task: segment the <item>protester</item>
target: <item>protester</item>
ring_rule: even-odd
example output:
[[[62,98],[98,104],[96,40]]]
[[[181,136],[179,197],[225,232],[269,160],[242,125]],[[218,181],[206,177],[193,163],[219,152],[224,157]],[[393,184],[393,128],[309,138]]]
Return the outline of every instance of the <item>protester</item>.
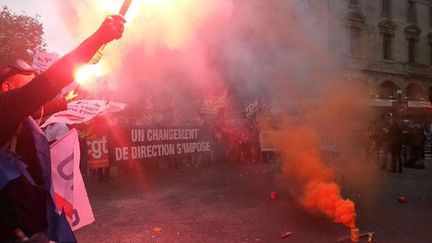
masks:
[[[49,240],[59,241],[49,227],[52,220],[49,209],[53,210],[49,195],[50,183],[50,172],[49,149],[47,141],[43,134],[30,116],[36,112],[39,108],[54,98],[62,89],[73,81],[73,75],[78,66],[88,63],[100,47],[109,42],[121,38],[124,28],[125,19],[119,15],[114,15],[106,18],[97,31],[83,42],[74,50],[63,57],[56,62],[42,74],[36,77],[31,67],[20,59],[14,64],[0,68],[0,82],[1,86],[0,101],[0,143],[2,147],[0,170],[10,177],[0,177],[0,242],[7,242],[22,241],[28,239],[32,242],[45,242]],[[19,156],[19,161],[15,155],[15,151]]]
[[[384,119],[385,119],[384,123],[379,125],[379,133],[380,143],[381,145],[379,151],[380,149],[379,162],[379,167],[382,171],[386,169],[388,160],[390,156],[390,147],[391,139],[389,135],[389,128],[390,124],[389,120],[391,119],[392,115],[391,113],[385,115]]]
[[[214,136],[214,161],[217,163],[222,163],[224,154],[223,131],[222,124],[217,124],[217,125],[213,131],[214,133],[213,138]]]
[[[248,127],[242,127],[242,131],[239,139],[239,143],[240,163],[250,163],[251,161],[251,140],[250,131]]]
[[[391,115],[389,115],[387,122],[384,126],[383,130],[384,134],[384,142],[387,150],[390,154],[391,158],[391,167],[390,172],[402,172],[403,168],[402,161],[402,157],[403,133],[401,127],[398,123],[396,119]],[[381,169],[385,169],[386,163],[381,164]],[[387,153],[385,153],[385,159],[387,159]]]
[[[252,162],[258,162],[260,159],[260,150],[259,135],[259,131],[256,122],[252,122],[250,123],[251,139],[251,152]]]
[[[419,124],[410,124],[410,126],[408,130],[408,134],[409,156],[404,166],[410,168],[415,167],[416,162],[423,158],[423,151],[425,144],[426,137],[424,133],[424,131],[421,125]]]

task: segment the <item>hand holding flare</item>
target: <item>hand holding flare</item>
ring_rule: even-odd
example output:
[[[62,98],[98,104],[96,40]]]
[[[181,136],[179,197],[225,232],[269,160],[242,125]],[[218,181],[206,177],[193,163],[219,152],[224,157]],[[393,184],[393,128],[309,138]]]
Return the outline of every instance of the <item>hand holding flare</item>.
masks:
[[[74,91],[76,90],[74,90],[70,91],[65,97],[65,99],[67,102],[71,101],[77,97],[79,95]]]

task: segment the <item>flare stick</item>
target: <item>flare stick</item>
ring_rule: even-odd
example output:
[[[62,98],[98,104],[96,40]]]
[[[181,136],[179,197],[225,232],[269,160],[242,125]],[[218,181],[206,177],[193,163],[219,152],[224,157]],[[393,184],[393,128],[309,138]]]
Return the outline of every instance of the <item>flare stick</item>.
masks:
[[[104,44],[104,45],[100,47],[95,55],[90,62],[91,64],[95,64],[98,63],[101,58],[103,54],[104,49],[106,46],[106,44]],[[132,0],[124,0],[120,9],[119,13],[120,15],[125,16],[132,2]]]

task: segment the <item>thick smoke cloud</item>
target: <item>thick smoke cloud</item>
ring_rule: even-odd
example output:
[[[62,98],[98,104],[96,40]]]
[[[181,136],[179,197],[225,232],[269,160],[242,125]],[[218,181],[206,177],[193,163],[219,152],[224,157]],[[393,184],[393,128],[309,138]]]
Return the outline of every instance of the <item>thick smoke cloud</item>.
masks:
[[[172,97],[181,96],[180,90],[186,91],[188,97],[201,97],[203,91],[211,91],[218,92],[225,86],[222,71],[216,68],[217,63],[216,54],[218,46],[223,35],[222,31],[227,24],[232,11],[232,5],[230,1],[214,1],[210,0],[200,1],[171,1],[163,0],[158,3],[153,1],[133,1],[128,17],[127,29],[122,40],[112,43],[106,49],[103,60],[106,64],[110,73],[109,81],[114,98],[130,102],[140,99],[144,96],[148,95]],[[120,6],[121,1],[111,1],[112,6],[105,6],[109,1],[94,1],[83,0],[66,3],[62,1],[56,4],[64,14],[65,20],[77,39],[81,39],[93,31],[103,19],[106,14],[115,12],[116,7]]]
[[[257,98],[267,101],[278,100],[284,112],[284,121],[278,125],[286,132],[279,143],[282,157],[284,175],[297,186],[295,192],[300,203],[310,210],[323,212],[337,221],[353,228],[355,216],[354,204],[342,198],[340,189],[336,183],[340,172],[337,168],[330,170],[319,152],[322,146],[322,138],[330,134],[344,135],[344,145],[358,143],[361,139],[352,137],[353,131],[362,134],[362,121],[367,119],[368,109],[362,105],[367,103],[361,89],[353,82],[346,80],[346,73],[340,69],[337,56],[347,47],[340,41],[334,46],[334,39],[343,40],[333,28],[338,16],[331,16],[327,10],[326,0],[245,0],[241,1],[219,0],[161,0],[158,4],[153,1],[146,1],[129,14],[130,19],[123,39],[109,45],[104,56],[110,75],[106,77],[112,98],[124,102],[142,102],[150,95],[158,98],[160,103],[174,103],[184,109],[198,110],[203,96],[219,93],[227,87],[239,103],[246,103]],[[107,7],[108,1],[77,0],[73,1],[54,1],[71,31],[78,40],[94,31],[105,15],[121,6]],[[343,164],[336,164],[345,172],[365,175],[364,170],[352,165],[358,163],[347,155]],[[290,131],[306,131],[312,135],[303,140],[303,134]],[[345,147],[345,155],[357,151],[353,148]],[[322,196],[329,192],[330,198]],[[269,128],[270,124],[260,124]]]

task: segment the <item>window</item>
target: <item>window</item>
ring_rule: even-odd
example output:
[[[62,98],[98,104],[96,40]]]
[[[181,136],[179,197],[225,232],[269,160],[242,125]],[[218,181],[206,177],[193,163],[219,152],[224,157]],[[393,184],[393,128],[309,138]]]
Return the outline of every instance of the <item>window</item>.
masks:
[[[392,58],[392,35],[387,33],[384,33],[383,36],[383,58],[386,60],[391,60]]]
[[[432,27],[432,7],[430,7],[429,10],[429,26]]]
[[[389,80],[384,82],[379,86],[379,96],[382,98],[391,98],[389,99],[396,97],[396,93],[399,88],[398,88],[396,84]]]
[[[359,28],[351,27],[350,30],[350,54],[353,56],[359,56],[360,54],[361,46],[361,42],[360,37],[361,39],[361,33]]]
[[[430,49],[430,57],[431,61],[430,59],[430,65],[432,65],[432,43],[431,42],[429,43]]]
[[[417,13],[415,0],[408,0],[407,18],[407,21],[410,22],[417,22]]]
[[[383,0],[382,3],[382,11],[383,15],[390,16],[391,16],[391,0]]]
[[[424,98],[425,95],[423,89],[417,84],[413,83],[409,85],[408,86],[406,89],[406,96],[407,96],[409,100],[421,100],[419,99]]]
[[[417,43],[416,39],[411,38],[409,39],[408,40],[408,63],[411,64],[415,64],[416,62],[416,47]]]
[[[392,60],[393,58],[393,39],[395,35],[395,31],[397,27],[397,26],[392,20],[388,19],[384,20],[385,21],[380,22],[378,26],[379,26],[380,32],[382,35],[382,47],[383,47],[382,51],[383,59],[388,60]]]
[[[360,6],[360,0],[349,0],[348,3],[348,8],[359,8]]]

